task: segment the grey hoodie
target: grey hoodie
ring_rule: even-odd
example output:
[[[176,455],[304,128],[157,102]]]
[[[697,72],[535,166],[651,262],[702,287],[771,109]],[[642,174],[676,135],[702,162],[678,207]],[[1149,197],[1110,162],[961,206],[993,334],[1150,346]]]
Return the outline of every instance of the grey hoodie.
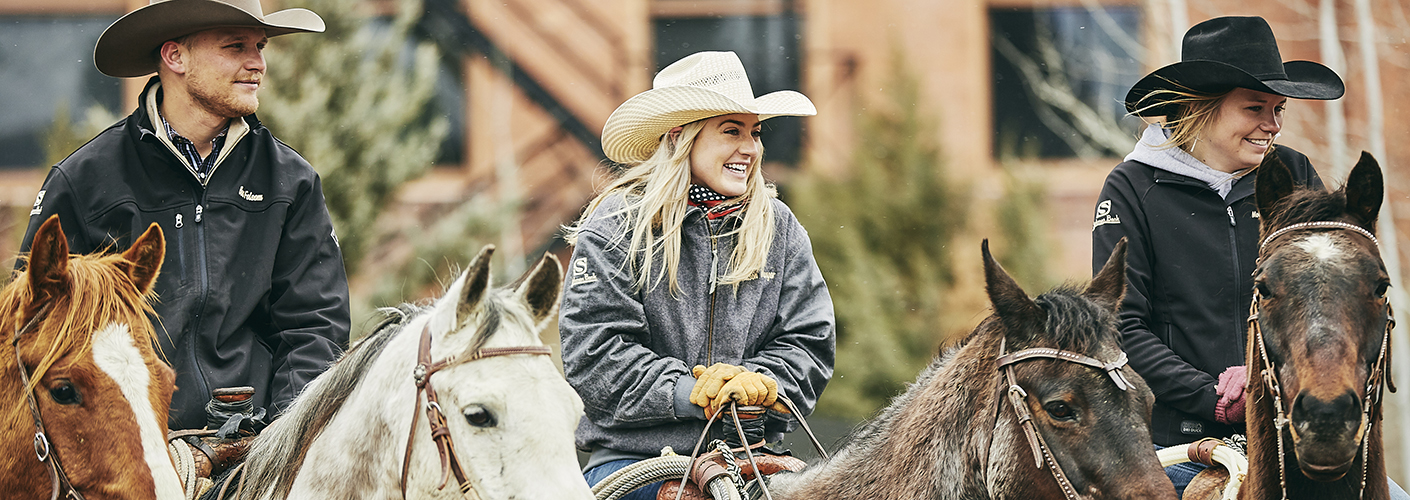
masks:
[[[1208,166],[1181,148],[1172,146],[1159,147],[1168,140],[1169,132],[1158,124],[1149,124],[1132,152],[1125,157],[1124,161],[1137,161],[1165,171],[1190,177],[1205,182],[1223,198],[1227,198],[1235,182],[1251,170],[1244,170],[1231,174],[1220,171]]]
[[[576,433],[577,448],[594,453],[588,469],[612,459],[656,457],[665,445],[687,454],[706,425],[702,409],[688,402],[695,381],[690,367],[721,362],[738,365],[775,379],[781,393],[797,404],[805,416],[810,414],[832,374],[835,349],[835,328],[832,301],[812,253],[807,233],[784,203],[772,199],[776,222],[774,241],[760,277],[737,286],[720,285],[711,293],[711,269],[724,276],[735,245],[735,236],[718,236],[738,227],[742,219],[735,213],[710,221],[699,207],[689,207],[683,226],[678,277],[680,292],[672,295],[665,279],[641,291],[634,286],[639,266],[625,266],[627,237],[617,238],[624,216],[608,217],[622,207],[621,197],[605,199],[580,231],[565,281],[559,325],[566,378],[584,400],[586,414]],[[773,442],[796,426],[794,419],[770,411],[766,427],[766,439]],[[664,262],[659,257],[651,272],[658,273]]]

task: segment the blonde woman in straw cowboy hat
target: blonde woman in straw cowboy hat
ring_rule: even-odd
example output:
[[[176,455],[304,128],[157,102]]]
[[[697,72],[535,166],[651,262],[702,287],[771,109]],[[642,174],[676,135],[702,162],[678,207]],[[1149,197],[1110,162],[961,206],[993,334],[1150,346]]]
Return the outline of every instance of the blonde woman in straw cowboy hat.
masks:
[[[1300,184],[1321,187],[1322,182],[1305,155],[1273,141],[1280,135],[1289,99],[1338,99],[1345,93],[1341,79],[1330,69],[1313,61],[1282,61],[1271,27],[1261,17],[1222,17],[1201,22],[1185,33],[1181,61],[1156,70],[1135,83],[1125,99],[1128,111],[1151,122],[1132,151],[1107,177],[1098,199],[1092,233],[1094,270],[1100,269],[1119,239],[1127,238],[1128,288],[1120,315],[1124,346],[1133,368],[1144,377],[1156,395],[1151,432],[1156,445],[1169,446],[1243,432],[1245,370],[1243,341],[1253,288],[1252,273],[1258,253],[1259,226],[1254,197],[1255,169],[1266,155],[1277,155]],[[1166,470],[1180,493],[1202,466],[1181,463]],[[1392,482],[1392,498],[1409,498]]]
[[[591,485],[632,462],[659,455],[664,445],[686,454],[706,427],[706,412],[715,412],[731,400],[746,405],[774,406],[778,395],[785,395],[809,414],[832,374],[835,338],[832,303],[812,254],[808,235],[762,174],[761,121],[777,116],[809,116],[817,113],[809,99],[794,91],[781,91],[755,97],[739,58],[732,52],[699,52],[665,67],[655,78],[653,88],[626,100],[608,119],[601,138],[607,158],[627,166],[622,174],[591,201],[580,219],[566,228],[566,240],[575,247],[565,281],[560,323],[566,376],[583,398],[587,417],[580,423],[576,437],[578,448],[593,453],[584,473]],[[770,410],[763,419],[758,438],[774,442],[797,424],[788,415]],[[629,498],[654,498],[659,484],[640,489]]]
[[[35,202],[21,249],[27,251],[38,226],[52,215],[58,215],[73,252],[86,253],[113,246],[119,251],[152,222],[161,225],[166,238],[166,258],[155,288],[161,300],[154,304],[166,359],[172,364],[179,389],[172,398],[169,424],[172,431],[222,425],[232,408],[207,407],[214,389],[243,386],[254,388],[248,411],[269,421],[342,352],[349,335],[348,289],[342,261],[317,174],[299,154],[275,138],[256,118],[257,94],[267,70],[262,51],[271,36],[324,30],[323,20],[310,10],[291,9],[265,14],[257,0],[154,0],[108,26],[95,45],[95,64],[100,71],[115,78],[151,75],[133,112],[51,168]]]

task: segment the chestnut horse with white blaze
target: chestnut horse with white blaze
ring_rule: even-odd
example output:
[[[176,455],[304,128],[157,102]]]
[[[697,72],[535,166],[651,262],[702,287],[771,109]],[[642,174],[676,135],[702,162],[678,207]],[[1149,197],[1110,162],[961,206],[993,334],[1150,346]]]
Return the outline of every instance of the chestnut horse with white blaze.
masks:
[[[36,233],[27,265],[0,293],[0,330],[7,340],[0,349],[0,391],[5,405],[0,411],[0,497],[29,499],[58,497],[97,500],[182,499],[182,489],[166,445],[168,408],[174,388],[174,373],[155,353],[155,331],[150,321],[152,290],[164,257],[164,240],[161,229],[154,223],[124,253],[104,255],[69,255],[67,242],[56,215],[47,220]]]

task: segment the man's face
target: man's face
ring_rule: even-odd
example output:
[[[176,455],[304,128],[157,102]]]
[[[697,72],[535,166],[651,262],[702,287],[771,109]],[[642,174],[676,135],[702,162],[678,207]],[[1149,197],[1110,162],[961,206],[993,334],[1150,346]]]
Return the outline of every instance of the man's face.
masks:
[[[258,106],[257,92],[266,69],[262,51],[268,40],[262,28],[219,28],[195,33],[187,39],[185,45],[188,54],[185,79],[187,89],[198,106],[215,115],[225,118],[241,117],[255,112]]]

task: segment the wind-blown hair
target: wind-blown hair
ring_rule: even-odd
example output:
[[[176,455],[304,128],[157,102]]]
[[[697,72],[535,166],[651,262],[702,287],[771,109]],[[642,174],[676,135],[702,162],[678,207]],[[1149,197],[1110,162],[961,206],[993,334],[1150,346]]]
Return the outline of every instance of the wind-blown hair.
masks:
[[[623,220],[613,240],[614,244],[629,238],[625,266],[637,273],[635,287],[645,289],[667,278],[671,293],[679,292],[677,273],[680,259],[681,233],[688,207],[688,191],[691,177],[690,158],[695,142],[709,118],[684,125],[678,134],[667,134],[650,158],[629,168],[591,201],[578,220],[564,227],[564,238],[571,245],[576,245],[579,234],[605,200],[617,196],[622,198],[622,207],[614,212],[600,215],[607,218],[621,216]],[[737,243],[729,261],[728,269],[718,283],[736,285],[753,277],[762,271],[774,237],[775,223],[772,200],[778,196],[775,186],[767,182],[762,175],[762,144],[760,154],[754,155],[747,174],[746,191],[742,196],[729,199],[724,203],[742,203],[742,224],[736,229],[714,237],[737,235]],[[652,278],[659,254],[664,262]]]
[[[1173,88],[1155,89],[1139,100],[1134,111],[1129,115],[1138,116],[1155,108],[1169,106],[1177,111],[1171,116],[1166,116],[1164,127],[1171,130],[1169,140],[1155,147],[1160,149],[1176,147],[1193,154],[1202,132],[1210,126],[1218,117],[1218,111],[1223,101],[1234,89],[1211,93],[1197,91],[1181,85],[1177,82],[1169,81]]]

